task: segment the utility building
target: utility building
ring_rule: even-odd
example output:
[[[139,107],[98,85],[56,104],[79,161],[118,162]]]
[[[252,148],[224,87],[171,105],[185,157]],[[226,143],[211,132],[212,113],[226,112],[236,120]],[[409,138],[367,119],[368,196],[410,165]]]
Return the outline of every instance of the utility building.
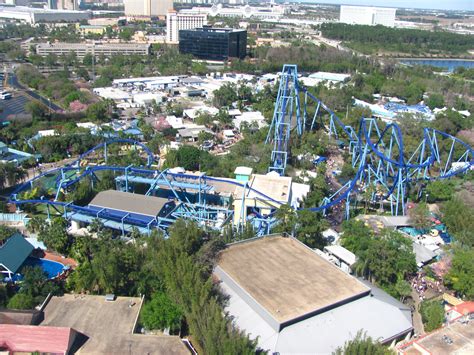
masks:
[[[188,30],[183,30],[179,31],[179,49],[181,53],[187,54],[191,54],[196,57],[202,59],[221,61],[227,60],[230,58],[238,58],[242,59],[246,56],[247,36],[247,30],[213,28],[210,26],[202,26],[204,27]]]

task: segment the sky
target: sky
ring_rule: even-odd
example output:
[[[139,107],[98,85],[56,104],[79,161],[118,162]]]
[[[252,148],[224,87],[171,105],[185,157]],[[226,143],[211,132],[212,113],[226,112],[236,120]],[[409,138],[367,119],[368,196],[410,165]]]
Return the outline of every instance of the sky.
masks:
[[[474,11],[474,0],[377,0],[306,0],[300,0],[303,2],[326,3],[335,4],[358,5],[362,5],[383,6],[388,7],[411,8],[438,9],[449,10],[463,10]]]

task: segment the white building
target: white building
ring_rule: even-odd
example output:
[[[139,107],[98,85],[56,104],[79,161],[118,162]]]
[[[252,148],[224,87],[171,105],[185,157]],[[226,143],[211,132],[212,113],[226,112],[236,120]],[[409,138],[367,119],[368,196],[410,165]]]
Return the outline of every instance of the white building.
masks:
[[[251,18],[256,18],[270,20],[280,19],[289,12],[289,7],[285,5],[281,5],[273,3],[269,3],[268,5],[256,6],[245,5],[243,6],[233,6],[225,7],[221,4],[213,4],[212,7],[193,7],[192,9],[182,10],[188,13],[200,14],[205,13],[209,15],[209,16]]]
[[[368,25],[381,25],[390,27],[394,27],[395,23],[396,8],[375,7],[355,6],[341,5],[340,14],[340,22],[349,24]]]
[[[162,17],[166,16],[167,12],[173,8],[173,0],[124,0],[124,5],[125,15],[129,18],[141,18]]]
[[[87,11],[57,10],[33,8],[22,6],[0,6],[0,19],[7,21],[16,21],[33,25],[39,22],[78,22],[82,20],[88,20],[91,16],[91,12]]]
[[[179,39],[179,30],[193,29],[201,27],[207,24],[207,14],[199,14],[186,12],[182,12],[170,11],[167,15],[167,35],[166,39],[168,43],[178,43]]]

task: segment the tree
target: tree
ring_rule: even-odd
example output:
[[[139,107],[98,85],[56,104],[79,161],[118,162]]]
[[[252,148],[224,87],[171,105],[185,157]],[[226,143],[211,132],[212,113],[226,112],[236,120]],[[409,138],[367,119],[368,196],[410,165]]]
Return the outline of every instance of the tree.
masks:
[[[7,305],[7,308],[12,309],[32,309],[35,305],[34,299],[31,295],[23,293],[17,293],[11,298],[10,299]]]
[[[83,58],[83,62],[82,60],[84,66],[88,67],[92,66],[93,61],[93,57],[92,54],[88,53],[86,53]]]
[[[403,302],[404,302],[406,298],[410,296],[412,291],[410,284],[410,283],[405,280],[401,279],[398,279],[396,284],[395,285],[395,289],[398,294],[400,297],[400,301]]]
[[[320,213],[313,212],[309,210],[302,210],[297,213],[296,234],[296,238],[302,242],[309,247],[314,248],[323,249],[327,243],[322,234],[322,232],[328,228],[329,226],[328,222],[324,219]]]
[[[56,55],[52,53],[49,53],[45,58],[45,63],[47,66],[52,68],[53,67],[57,65],[57,63],[58,59]]]
[[[443,108],[445,105],[444,99],[443,95],[442,95],[438,93],[432,93],[432,95],[431,93],[426,101],[425,99],[425,103],[430,109],[439,108]]]
[[[0,188],[3,188],[7,186],[14,186],[20,181],[24,179],[26,175],[26,171],[20,167],[17,166],[13,163],[0,163]]]
[[[119,33],[119,38],[122,40],[126,41],[130,41],[135,32],[135,31],[133,28],[129,27],[123,27]]]
[[[199,149],[193,146],[188,145],[180,146],[176,153],[177,155],[177,162],[178,166],[182,167],[187,170],[196,171],[194,170],[199,170],[200,159],[201,153]]]
[[[368,249],[370,243],[373,237],[373,233],[371,229],[362,222],[354,219],[343,221],[342,228],[343,232],[341,238],[341,244],[346,248],[354,253],[354,254],[359,255]]]
[[[440,201],[446,201],[450,199],[453,195],[455,191],[454,187],[455,187],[453,182],[448,180],[436,180],[430,182],[426,188],[426,193],[428,202],[432,203]]]
[[[7,226],[1,225],[0,226],[0,245],[2,245],[4,240],[9,239],[16,231],[16,230]]]
[[[31,114],[33,118],[40,119],[46,116],[48,109],[46,106],[39,102],[35,101],[29,101],[25,106],[25,111],[30,114]]]
[[[198,135],[198,142],[201,144],[206,141],[212,140],[214,137],[215,136],[211,133],[206,131],[200,131]]]
[[[395,231],[383,231],[383,234],[378,237],[365,238],[363,243],[367,244],[366,248],[353,251],[358,258],[354,266],[354,270],[358,275],[363,276],[378,284],[389,293],[396,297],[403,297],[398,291],[403,290],[402,284],[396,285],[417,270],[416,260],[412,247],[412,241]]]
[[[451,269],[445,277],[446,284],[463,296],[470,300],[474,300],[474,249],[471,247],[458,247],[454,249]]]
[[[420,229],[425,230],[429,228],[431,226],[430,215],[428,207],[425,203],[419,203],[409,211],[409,215],[410,221],[414,227]]]
[[[421,303],[420,311],[425,331],[429,332],[434,330],[438,328],[443,324],[444,318],[444,309],[440,301],[434,300],[429,301],[425,301]]]
[[[338,347],[333,354],[338,355],[369,355],[386,355],[395,354],[395,352],[379,343],[375,341],[370,337],[367,337],[365,333],[361,330],[357,333],[355,338],[346,342],[343,347]]]
[[[87,108],[86,113],[87,117],[92,120],[96,122],[103,122],[109,119],[110,112],[111,108],[111,104],[108,100],[104,100],[92,104]]]
[[[292,236],[294,235],[294,233],[297,221],[297,214],[291,206],[287,204],[284,204],[279,207],[275,214],[275,218],[279,221],[275,228],[275,232],[280,233],[285,233]]]
[[[443,214],[443,221],[446,225],[450,234],[452,234],[459,243],[465,246],[474,247],[474,230],[472,227],[472,222],[474,219],[474,208],[467,205],[458,197],[455,196],[442,206],[441,210]]]
[[[159,292],[154,294],[153,293],[151,300],[144,304],[141,314],[141,319],[145,327],[152,330],[170,328],[171,331],[176,331],[180,329],[183,316],[183,312],[165,293]]]
[[[213,105],[219,108],[227,106],[229,106],[238,99],[237,92],[236,93],[237,90],[235,84],[229,84],[227,83],[223,85],[218,89],[213,92],[214,95],[213,100]]]
[[[66,254],[70,245],[71,240],[67,232],[67,224],[66,220],[60,217],[57,217],[52,220],[50,225],[41,230],[38,236],[38,239],[44,242],[47,247],[61,254]]]

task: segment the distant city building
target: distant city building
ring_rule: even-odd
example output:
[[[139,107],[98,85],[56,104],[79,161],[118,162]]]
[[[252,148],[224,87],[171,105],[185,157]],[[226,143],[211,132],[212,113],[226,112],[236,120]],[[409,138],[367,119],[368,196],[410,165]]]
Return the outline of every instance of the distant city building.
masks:
[[[56,0],[56,8],[60,10],[76,10],[78,9],[78,5],[76,0]]]
[[[76,53],[77,57],[82,58],[88,53],[96,56],[103,55],[107,57],[120,54],[123,55],[148,55],[150,51],[150,44],[120,43],[40,43],[36,45],[36,53],[41,56],[46,56],[49,54],[53,54],[60,56],[64,54],[66,55],[72,52]]]
[[[179,31],[179,49],[181,53],[190,54],[198,58],[210,60],[215,60],[219,61],[226,60],[230,58],[239,58],[243,59],[246,55],[247,37],[247,30],[213,28],[210,26],[203,26],[203,27],[190,30],[183,30]]]
[[[250,18],[269,19],[278,19],[283,17],[288,11],[290,7],[273,3],[269,3],[268,5],[256,6],[245,5],[243,6],[232,6],[226,7],[221,4],[213,4],[212,7],[194,7],[190,9],[184,9],[179,12],[194,13],[205,13],[210,16]]]
[[[357,6],[353,6],[341,5],[340,14],[340,22],[349,24],[368,25],[381,25],[389,27],[394,27],[395,23],[396,8],[374,7]]]
[[[124,0],[124,7],[125,15],[129,18],[144,18],[161,17],[165,17],[169,10],[173,10],[173,0]]]
[[[197,28],[202,27],[207,24],[207,14],[202,14],[182,13],[180,12],[172,11],[167,13],[167,43],[178,43],[179,39],[179,31],[182,30],[193,29]]]
[[[91,16],[91,12],[87,11],[59,10],[33,8],[20,6],[10,7],[4,6],[6,7],[0,6],[0,19],[8,21],[9,20],[17,22],[21,22],[31,24],[35,24],[39,22],[79,22],[82,20],[88,20]]]

